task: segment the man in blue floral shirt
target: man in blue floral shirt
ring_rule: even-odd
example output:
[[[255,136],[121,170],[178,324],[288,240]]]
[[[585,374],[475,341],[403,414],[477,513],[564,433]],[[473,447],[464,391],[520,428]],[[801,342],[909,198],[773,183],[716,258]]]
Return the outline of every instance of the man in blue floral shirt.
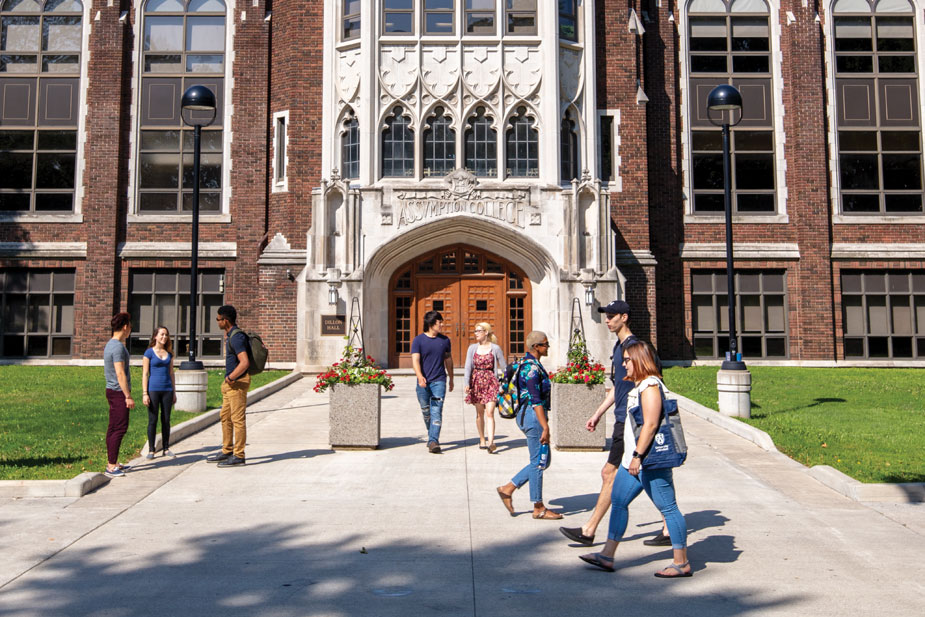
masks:
[[[517,379],[519,395],[523,399],[516,418],[517,424],[525,434],[530,460],[506,485],[497,488],[498,494],[509,513],[514,516],[512,497],[514,491],[529,482],[534,519],[557,520],[562,518],[562,514],[547,509],[544,504],[542,494],[542,480],[545,467],[539,467],[541,446],[545,443],[548,449],[550,433],[547,415],[549,408],[551,385],[549,378],[538,359],[547,355],[549,346],[548,337],[541,331],[532,331],[526,338],[527,352],[518,369]]]

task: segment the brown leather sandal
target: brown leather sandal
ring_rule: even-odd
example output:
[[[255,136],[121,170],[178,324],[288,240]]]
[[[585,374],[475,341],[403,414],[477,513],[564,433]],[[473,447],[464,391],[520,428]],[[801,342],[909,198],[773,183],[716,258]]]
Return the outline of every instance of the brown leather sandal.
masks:
[[[496,490],[505,507],[508,511],[511,516],[515,516],[515,513],[512,501],[512,495],[505,494],[500,486]]]
[[[544,508],[541,512],[533,511],[533,519],[555,520],[559,520],[563,518],[562,514]]]

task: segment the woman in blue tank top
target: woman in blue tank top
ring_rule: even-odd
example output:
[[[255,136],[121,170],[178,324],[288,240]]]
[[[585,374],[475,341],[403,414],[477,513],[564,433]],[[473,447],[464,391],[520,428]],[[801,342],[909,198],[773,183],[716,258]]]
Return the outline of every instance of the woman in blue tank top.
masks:
[[[167,328],[158,326],[151,338],[148,349],[144,352],[143,367],[143,403],[148,407],[148,450],[147,459],[153,459],[155,455],[155,438],[159,410],[162,430],[162,455],[172,458],[176,456],[169,450],[170,416],[172,406],[176,401],[173,363],[172,342]]]

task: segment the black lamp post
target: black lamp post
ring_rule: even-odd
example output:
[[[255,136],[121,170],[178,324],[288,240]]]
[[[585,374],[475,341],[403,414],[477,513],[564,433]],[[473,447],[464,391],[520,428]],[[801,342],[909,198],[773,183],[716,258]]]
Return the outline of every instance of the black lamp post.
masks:
[[[736,321],[736,309],[733,258],[731,181],[730,126],[734,126],[742,120],[742,95],[733,85],[723,84],[714,88],[708,95],[708,107],[710,111],[720,111],[722,116],[723,167],[726,238],[727,283],[728,287],[729,352],[722,366],[722,370],[746,370],[746,366],[737,352]],[[730,125],[729,121],[737,111],[740,118]],[[717,124],[711,117],[711,123]]]
[[[198,310],[198,237],[200,178],[201,128],[212,124],[216,115],[216,96],[207,86],[195,85],[188,88],[184,93],[181,100],[181,116],[185,124],[194,127],[194,152],[193,171],[191,269],[189,315],[189,359],[180,364],[180,370],[204,370],[203,362],[196,360],[197,334],[196,325]],[[201,118],[204,114],[196,112],[209,112],[209,118]]]

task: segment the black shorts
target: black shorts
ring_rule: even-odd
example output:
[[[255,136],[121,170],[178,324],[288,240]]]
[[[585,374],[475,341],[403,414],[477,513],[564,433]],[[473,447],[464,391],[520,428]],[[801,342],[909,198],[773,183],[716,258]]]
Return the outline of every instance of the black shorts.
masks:
[[[610,451],[608,457],[608,462],[618,468],[621,464],[625,450],[624,437],[624,431],[625,423],[621,422],[615,422]]]

